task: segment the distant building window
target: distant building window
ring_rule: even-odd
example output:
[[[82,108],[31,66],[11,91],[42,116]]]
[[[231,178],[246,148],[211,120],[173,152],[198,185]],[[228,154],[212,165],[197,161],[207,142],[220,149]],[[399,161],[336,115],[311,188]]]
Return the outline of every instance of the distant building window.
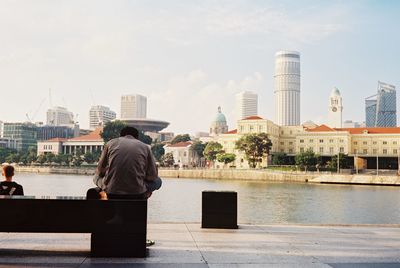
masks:
[[[302,139],[300,139],[299,143],[304,143],[304,140]]]
[[[354,145],[358,145],[357,144],[356,140],[355,142],[353,142]]]
[[[387,154],[387,149],[383,149],[383,154]]]
[[[363,154],[368,154],[368,149],[363,149]]]
[[[342,143],[345,141],[342,139],[340,139],[339,142]]]
[[[293,153],[293,149],[289,149],[289,153]]]
[[[387,141],[383,141],[382,144],[385,145],[387,144]]]
[[[300,152],[303,153],[304,152],[304,148],[302,147],[300,147]]]
[[[321,139],[320,138],[319,143],[323,143],[324,141],[325,140]]]
[[[334,148],[332,147],[329,148],[329,153],[332,154],[334,153]]]
[[[373,154],[377,154],[377,149],[373,149]]]
[[[333,143],[334,141],[335,140],[331,139],[330,138],[329,143]]]
[[[290,131],[290,135],[292,135],[292,131]]]
[[[367,141],[363,141],[363,145],[367,145]]]
[[[373,141],[373,144],[376,145],[378,143],[375,141]]]
[[[293,145],[293,142],[289,142],[289,145]]]
[[[280,145],[284,145],[284,142],[280,142]]]
[[[340,147],[340,153],[344,153],[344,147]]]
[[[314,151],[312,147],[309,147],[309,151],[313,152]]]
[[[357,154],[357,149],[354,149],[354,154]]]
[[[309,142],[312,143],[313,143],[313,139],[310,139]]]
[[[393,141],[393,145],[397,145],[397,141]]]
[[[393,149],[393,154],[396,154],[394,155],[398,154],[398,150],[397,149]]]
[[[324,152],[324,148],[322,147],[320,147],[319,150],[320,153],[323,153]]]

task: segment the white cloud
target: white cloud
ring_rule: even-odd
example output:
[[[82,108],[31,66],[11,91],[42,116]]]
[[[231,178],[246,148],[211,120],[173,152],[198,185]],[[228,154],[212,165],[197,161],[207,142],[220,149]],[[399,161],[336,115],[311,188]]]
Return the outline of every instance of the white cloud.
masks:
[[[149,96],[148,100],[149,104],[149,109],[152,109],[152,114],[162,114],[164,119],[168,120],[173,124],[168,128],[179,133],[201,131],[207,131],[217,112],[217,107],[221,106],[223,112],[227,118],[230,130],[236,127],[235,116],[235,94],[246,89],[256,91],[262,90],[263,86],[263,77],[258,71],[239,80],[230,80],[218,83],[207,79],[208,75],[202,70],[194,70],[184,75],[170,78],[167,88],[163,91],[155,92]]]

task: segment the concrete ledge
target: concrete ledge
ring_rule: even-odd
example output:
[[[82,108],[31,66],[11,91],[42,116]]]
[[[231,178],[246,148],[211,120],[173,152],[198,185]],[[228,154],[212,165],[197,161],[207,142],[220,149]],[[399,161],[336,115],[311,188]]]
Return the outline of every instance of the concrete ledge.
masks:
[[[315,178],[308,180],[308,182],[313,183],[339,184],[344,184],[365,185],[377,185],[396,186],[400,186],[400,176],[382,176],[360,175],[322,175],[324,176],[319,176]]]

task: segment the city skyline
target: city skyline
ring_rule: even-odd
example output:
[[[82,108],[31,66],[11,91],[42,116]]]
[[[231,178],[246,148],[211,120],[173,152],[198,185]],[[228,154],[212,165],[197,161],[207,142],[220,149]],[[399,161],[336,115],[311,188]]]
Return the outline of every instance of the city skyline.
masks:
[[[259,116],[275,121],[273,96],[274,54],[280,50],[295,50],[301,53],[302,68],[301,87],[301,123],[310,120],[320,123],[327,123],[326,102],[333,86],[340,88],[343,99],[343,120],[365,121],[364,98],[376,92],[376,80],[384,81],[396,86],[400,85],[399,67],[396,60],[400,58],[398,47],[400,37],[396,35],[392,25],[398,25],[399,19],[396,15],[400,7],[398,3],[378,3],[370,1],[348,3],[336,2],[324,3],[316,1],[276,4],[272,2],[250,3],[246,1],[189,3],[131,3],[123,1],[113,4],[102,1],[79,3],[62,1],[56,4],[49,1],[27,3],[17,2],[0,2],[0,20],[5,27],[1,29],[3,49],[0,53],[1,93],[0,120],[8,122],[26,122],[26,113],[33,115],[39,109],[34,121],[44,121],[48,100],[39,108],[51,87],[55,106],[63,106],[77,115],[82,129],[89,126],[88,111],[92,105],[105,105],[118,112],[120,96],[127,94],[140,94],[148,97],[149,118],[158,118],[172,123],[165,131],[184,132],[206,131],[215,114],[215,107],[222,106],[230,128],[235,128],[235,94],[245,90],[253,91],[259,95]]]

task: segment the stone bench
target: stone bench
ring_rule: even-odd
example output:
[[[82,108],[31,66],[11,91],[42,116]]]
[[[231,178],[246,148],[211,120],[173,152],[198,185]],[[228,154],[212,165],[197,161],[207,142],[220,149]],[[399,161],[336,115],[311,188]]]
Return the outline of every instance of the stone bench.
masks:
[[[23,196],[0,196],[0,232],[20,232],[43,233],[91,233],[91,257],[146,257],[147,210],[147,200],[87,200],[82,197],[70,197],[42,198]]]

